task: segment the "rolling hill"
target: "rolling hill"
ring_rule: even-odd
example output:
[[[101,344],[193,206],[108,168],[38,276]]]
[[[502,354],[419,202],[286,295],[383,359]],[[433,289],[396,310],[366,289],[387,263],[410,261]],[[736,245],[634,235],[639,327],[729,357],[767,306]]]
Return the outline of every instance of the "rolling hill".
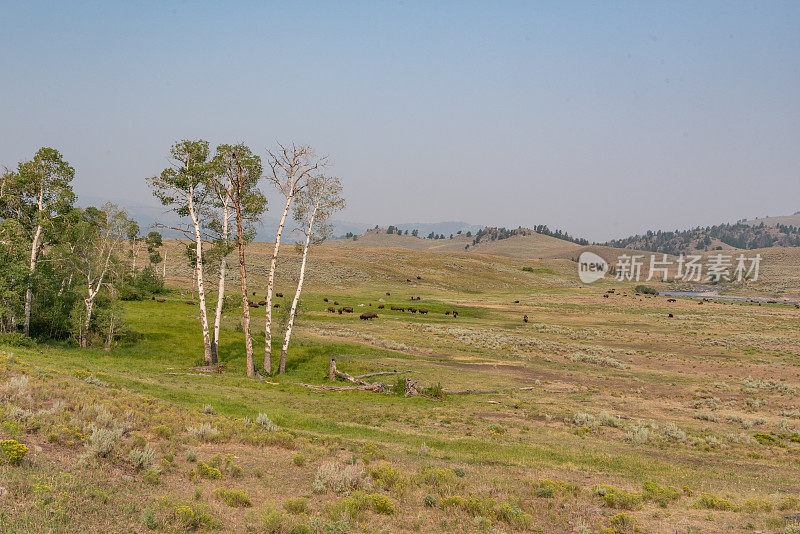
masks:
[[[475,244],[475,236],[462,233],[451,238],[437,239],[429,239],[406,235],[390,234],[384,229],[372,229],[355,238],[330,240],[331,245],[355,247],[403,248],[420,251],[443,252],[460,252],[498,255],[522,258],[536,258],[551,257],[560,254],[566,254],[570,251],[581,247],[576,244],[565,240],[531,231],[499,239],[484,239]]]

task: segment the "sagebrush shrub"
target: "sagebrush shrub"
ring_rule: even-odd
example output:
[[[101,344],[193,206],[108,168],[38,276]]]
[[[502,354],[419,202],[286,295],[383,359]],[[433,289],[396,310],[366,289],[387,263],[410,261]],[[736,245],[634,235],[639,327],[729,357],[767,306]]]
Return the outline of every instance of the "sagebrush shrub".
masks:
[[[204,442],[213,442],[219,439],[220,433],[216,426],[212,426],[209,422],[205,422],[199,425],[187,427],[187,431],[191,437]]]
[[[153,450],[148,445],[143,449],[132,449],[129,454],[128,459],[132,466],[137,469],[142,469],[150,467],[152,465],[155,455]]]
[[[366,477],[362,468],[354,465],[341,467],[331,463],[327,463],[320,466],[317,471],[313,485],[313,490],[317,493],[323,493],[329,489],[339,493],[350,490],[363,489],[369,488],[372,485]]]
[[[122,433],[120,429],[109,429],[92,427],[92,432],[89,437],[87,445],[91,454],[100,457],[105,457],[109,456],[116,446],[121,437]]]
[[[279,427],[271,420],[267,414],[263,413],[259,413],[256,419],[256,424],[260,426],[266,430],[272,432],[278,431]]]

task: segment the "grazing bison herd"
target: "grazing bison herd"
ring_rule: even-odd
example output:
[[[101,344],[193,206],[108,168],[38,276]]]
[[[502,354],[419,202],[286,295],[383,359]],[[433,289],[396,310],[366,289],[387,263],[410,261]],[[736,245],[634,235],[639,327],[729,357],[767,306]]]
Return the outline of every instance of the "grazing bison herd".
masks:
[[[389,309],[392,311],[403,312],[409,311],[411,313],[424,315],[430,313],[427,308],[406,307],[402,306],[390,305]],[[334,306],[329,306],[327,309],[328,312],[341,314],[354,312],[354,308],[349,306],[335,307],[339,305],[339,301],[333,301]],[[380,316],[375,312],[370,311],[360,314],[360,319],[367,320],[378,318]],[[454,317],[458,317],[458,312],[454,310],[446,310],[445,315]],[[411,296],[410,301],[422,301],[422,296]],[[384,310],[387,306],[382,303],[375,306],[379,309]],[[322,302],[330,303],[331,299],[324,297]],[[391,295],[391,292],[386,292],[387,297]],[[368,303],[367,306],[372,307],[373,303]],[[359,304],[362,308],[365,304]]]
[[[403,312],[418,313],[422,315],[428,314],[429,310],[425,308],[407,307],[391,305],[389,309],[392,311]],[[340,306],[339,302],[334,300],[333,305],[327,308],[327,312],[340,314],[349,313],[354,313],[353,307],[347,306]],[[616,296],[627,297],[628,293],[618,293],[614,287],[606,291],[603,297]],[[365,320],[371,320],[379,317],[377,313],[371,311],[360,314],[360,319]],[[248,300],[248,305],[252,308],[258,308],[262,306],[266,306],[266,301],[262,300],[258,302]],[[445,310],[444,315],[456,318],[459,314],[457,310]],[[422,296],[411,296],[410,301],[422,301]],[[161,303],[166,302],[166,299],[153,297],[152,300]],[[697,303],[701,306],[705,302],[710,302],[710,299],[704,298]],[[524,323],[529,323],[528,315],[523,315],[522,319]],[[385,304],[382,303],[377,305],[377,309],[385,310]],[[678,302],[675,298],[668,298],[666,302],[671,303]],[[184,302],[188,305],[195,305],[195,301],[188,300]],[[275,297],[282,298],[283,293],[275,293]],[[778,304],[778,301],[771,300],[766,303],[774,304]],[[800,309],[800,304],[793,304],[795,309]],[[329,303],[330,299],[324,296],[323,301]],[[761,307],[761,302],[750,300],[749,302],[757,303]],[[668,318],[674,318],[674,313],[669,313]],[[278,309],[281,305],[277,303],[273,306]],[[514,300],[513,304],[519,304],[520,300]],[[386,296],[391,296],[391,292],[386,292]],[[645,298],[651,298],[651,295],[644,295]],[[421,280],[420,276],[416,276],[417,280]],[[367,305],[372,307],[372,302]],[[256,296],[255,291],[252,296]],[[364,306],[363,303],[358,306]],[[639,295],[631,295],[635,297]]]

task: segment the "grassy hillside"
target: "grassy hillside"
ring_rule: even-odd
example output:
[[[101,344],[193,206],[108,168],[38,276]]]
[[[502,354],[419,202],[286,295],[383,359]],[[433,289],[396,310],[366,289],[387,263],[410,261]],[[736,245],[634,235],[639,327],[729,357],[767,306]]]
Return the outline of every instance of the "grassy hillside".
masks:
[[[226,312],[220,354],[225,373],[201,375],[191,369],[203,354],[195,310],[176,289],[163,303],[149,301],[125,303],[131,335],[111,352],[56,344],[31,347],[0,346],[0,438],[27,446],[20,463],[9,441],[0,468],[0,532],[107,532],[208,530],[267,532],[467,532],[478,531],[597,532],[748,531],[783,532],[800,506],[800,367],[800,311],[790,306],[711,302],[634,295],[630,286],[606,281],[582,288],[570,259],[529,260],[473,254],[326,246],[315,249],[286,375],[261,381],[244,380],[244,355],[237,311]],[[391,386],[407,377],[417,382],[424,395],[320,390],[306,387],[332,385],[326,378],[330,357],[348,374],[409,370],[403,374],[372,377]],[[296,253],[288,246],[280,271],[278,323],[290,293]],[[254,265],[263,265],[271,246],[253,243],[249,251]],[[324,297],[355,308],[355,314],[329,313]],[[168,271],[171,282],[188,287],[185,269],[173,264]],[[263,270],[253,267],[256,296],[263,296]],[[357,318],[363,309],[379,312],[374,322]],[[495,390],[489,393],[449,394],[441,390]],[[263,324],[263,308],[253,309],[256,325]],[[255,350],[263,355],[263,334],[257,335]],[[408,311],[410,306],[428,309],[426,316]],[[781,269],[798,265],[792,255]],[[180,243],[168,242],[172,258]]]
[[[767,217],[743,221],[743,224],[754,226],[762,225],[762,223],[768,226],[775,226],[779,225],[792,226],[800,226],[800,210],[792,215],[783,216]]]
[[[524,258],[541,258],[576,249],[579,245],[550,236],[534,233],[526,235],[516,235],[500,240],[483,240],[477,244],[473,244],[473,236],[468,237],[464,234],[442,239],[425,239],[409,235],[387,234],[385,230],[373,230],[368,231],[356,240],[350,239],[339,239],[330,241],[330,245],[354,247],[403,248],[420,251],[453,252],[462,252],[500,255]]]

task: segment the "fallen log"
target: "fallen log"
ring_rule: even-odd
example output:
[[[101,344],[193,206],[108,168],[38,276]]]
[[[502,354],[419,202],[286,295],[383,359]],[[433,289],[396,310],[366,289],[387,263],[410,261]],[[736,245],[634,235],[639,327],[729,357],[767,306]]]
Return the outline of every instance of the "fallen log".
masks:
[[[335,370],[335,375],[344,379],[359,385],[370,388],[372,388],[367,390],[373,391],[386,392],[390,389],[386,384],[378,382],[374,383],[370,383],[350,375],[348,373],[337,370]]]
[[[216,365],[208,365],[196,367],[191,367],[188,369],[195,371],[207,373],[220,373],[220,374],[224,372],[224,364],[218,364]]]

